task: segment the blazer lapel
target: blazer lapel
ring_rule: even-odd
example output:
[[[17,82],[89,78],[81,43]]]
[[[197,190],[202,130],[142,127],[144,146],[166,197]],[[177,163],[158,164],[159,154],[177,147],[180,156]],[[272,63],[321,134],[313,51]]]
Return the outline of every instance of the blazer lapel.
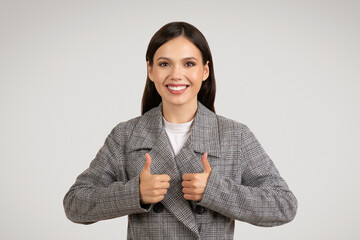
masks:
[[[220,141],[219,136],[219,127],[217,117],[217,115],[211,111],[199,102],[198,103],[198,109],[193,124],[189,140],[194,151],[201,153],[207,152],[209,156],[210,155],[216,157],[221,157]]]
[[[182,175],[186,173],[200,173],[204,171],[203,165],[201,160],[203,154],[207,151],[208,156],[221,157],[220,145],[219,140],[218,125],[217,118],[215,114],[209,110],[198,101],[198,109],[191,129],[191,133],[189,137],[183,147],[179,153],[175,158],[175,161]],[[201,153],[201,158],[196,153],[196,152]],[[211,165],[210,159],[209,161],[210,165]]]
[[[162,123],[162,104],[152,109],[140,117],[133,132],[132,133],[127,148],[129,152],[147,148],[152,159],[151,170],[151,174],[168,174],[171,178],[170,183],[170,187],[162,202],[167,209],[174,214],[177,219],[190,229],[199,237],[199,232],[196,224],[194,215],[188,201],[183,197],[182,186],[182,175],[186,173],[198,173],[203,172],[203,166],[200,158],[195,154],[207,152],[209,156],[220,157],[220,149],[217,116],[198,101],[198,109],[191,130],[190,136],[180,152],[174,159],[172,155],[172,150]],[[140,162],[135,166],[138,173],[142,172],[143,164],[144,163]]]
[[[178,167],[172,155],[172,150],[165,131],[162,124],[162,113],[161,109],[162,105],[161,104],[157,107],[152,109],[148,112],[141,116],[133,132],[129,141],[128,150],[131,151],[142,149],[150,149],[149,153],[152,159],[151,170],[151,174],[167,174],[171,177],[170,186],[166,195],[162,202],[167,209],[172,212],[177,219],[190,229],[199,237],[199,233],[192,210],[186,199],[184,199],[182,189],[182,174],[179,172]],[[140,173],[142,168],[141,164],[137,164],[137,172]]]

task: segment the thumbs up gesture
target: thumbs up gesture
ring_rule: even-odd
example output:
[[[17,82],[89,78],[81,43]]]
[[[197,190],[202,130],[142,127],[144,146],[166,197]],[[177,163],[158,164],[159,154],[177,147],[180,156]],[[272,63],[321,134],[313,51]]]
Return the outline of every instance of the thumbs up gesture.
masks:
[[[170,183],[169,185],[170,177],[167,175],[153,175],[150,173],[151,159],[150,154],[146,153],[146,161],[143,169],[141,173],[140,174],[140,199],[141,203],[145,204],[149,204],[158,202],[164,199],[164,196],[167,192],[168,187],[169,189]]]
[[[183,175],[183,180],[182,184],[183,188],[184,198],[188,200],[199,201],[201,201],[211,172],[211,167],[208,161],[207,157],[207,153],[204,153],[202,157],[202,161],[204,168],[204,172],[202,173],[188,173]]]

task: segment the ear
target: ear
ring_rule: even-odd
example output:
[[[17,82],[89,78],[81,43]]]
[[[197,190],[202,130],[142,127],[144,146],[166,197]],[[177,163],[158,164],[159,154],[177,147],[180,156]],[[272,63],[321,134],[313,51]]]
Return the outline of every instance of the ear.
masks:
[[[148,60],[147,63],[147,70],[148,76],[151,81],[153,81],[152,78],[152,67],[149,62]]]
[[[210,71],[209,68],[209,64],[208,66],[209,62],[208,60],[204,66],[203,77],[203,81],[205,81],[209,76]]]

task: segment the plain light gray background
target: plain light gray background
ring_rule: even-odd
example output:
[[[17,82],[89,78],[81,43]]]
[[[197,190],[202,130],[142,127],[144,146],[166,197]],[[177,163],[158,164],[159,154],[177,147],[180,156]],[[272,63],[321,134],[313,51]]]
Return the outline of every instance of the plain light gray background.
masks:
[[[85,170],[104,142],[107,135],[116,124],[139,115],[141,98],[146,76],[145,52],[151,36],[166,23],[179,20],[190,22],[200,29],[206,37],[212,50],[218,89],[216,103],[216,113],[249,125],[299,200],[298,213],[294,221],[281,227],[262,228],[236,221],[235,239],[359,239],[360,231],[358,226],[360,210],[359,176],[360,100],[360,1],[192,1],[34,1],[0,0],[0,183],[0,239],[125,239],[127,227],[127,216],[86,226],[73,223],[66,219],[62,204],[63,197],[80,173]]]

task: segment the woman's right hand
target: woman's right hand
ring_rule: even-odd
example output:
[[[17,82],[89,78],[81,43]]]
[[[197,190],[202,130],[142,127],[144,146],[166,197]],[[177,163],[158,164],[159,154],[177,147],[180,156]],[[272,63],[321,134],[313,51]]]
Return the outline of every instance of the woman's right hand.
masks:
[[[156,203],[164,199],[165,194],[167,193],[167,189],[169,188],[170,184],[169,185],[170,178],[169,176],[165,174],[161,175],[153,175],[150,173],[151,159],[150,154],[146,153],[146,161],[143,169],[141,173],[140,174],[140,200],[142,204],[149,204]]]

